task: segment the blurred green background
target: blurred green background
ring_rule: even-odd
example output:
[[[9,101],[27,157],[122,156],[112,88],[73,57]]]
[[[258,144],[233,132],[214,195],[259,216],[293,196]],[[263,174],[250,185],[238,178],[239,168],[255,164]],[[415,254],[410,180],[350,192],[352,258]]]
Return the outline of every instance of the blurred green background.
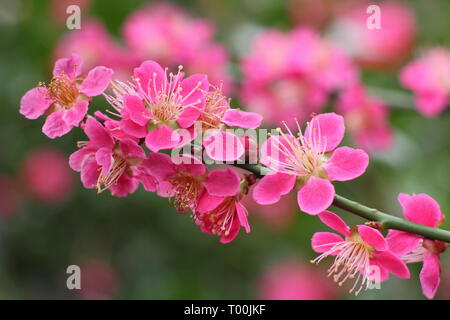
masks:
[[[293,257],[307,264],[315,255],[310,248],[310,238],[314,232],[326,229],[317,218],[302,214],[296,208],[293,222],[281,231],[272,228],[250,210],[251,234],[240,233],[234,242],[222,246],[215,237],[201,233],[188,217],[180,215],[164,199],[140,190],[124,199],[113,198],[108,192],[97,195],[95,191],[83,189],[75,172],[73,192],[64,202],[45,203],[27,194],[23,174],[23,160],[29,151],[39,146],[53,147],[68,155],[75,150],[77,140],[85,139],[80,131],[74,130],[64,137],[51,141],[41,133],[42,119],[30,122],[18,113],[20,97],[40,81],[48,81],[52,64],[52,52],[59,38],[68,31],[63,24],[52,18],[50,1],[16,1],[0,0],[0,146],[0,175],[16,182],[19,208],[13,214],[0,219],[0,298],[74,299],[91,296],[66,288],[66,267],[70,265],[90,266],[92,288],[102,297],[125,299],[244,299],[259,297],[258,282],[263,272],[279,261]],[[389,152],[374,155],[367,173],[357,180],[336,185],[339,194],[400,216],[401,211],[396,198],[398,193],[428,193],[439,202],[443,213],[449,213],[450,115],[448,111],[435,119],[424,118],[412,109],[392,108],[390,119],[395,129],[395,145]],[[189,10],[194,16],[209,18],[216,23],[217,40],[227,45],[235,63],[240,44],[248,45],[244,30],[249,26],[291,28],[287,3],[276,0],[238,0],[216,1],[198,0],[174,2]],[[409,2],[418,16],[418,42],[416,50],[437,45],[449,46],[450,4],[447,0],[418,0]],[[92,2],[81,18],[93,16],[104,22],[110,32],[119,40],[119,32],[125,17],[146,1],[101,0]],[[382,284],[382,290],[370,290],[356,299],[423,299],[418,279],[419,265],[411,265],[413,275],[411,280],[392,279]],[[402,90],[398,85],[397,70],[387,72],[367,71],[363,74],[364,83],[379,87]],[[443,255],[443,281],[437,297],[450,298],[449,253]],[[360,223],[360,219],[344,213],[343,217],[350,223]],[[335,297],[355,300],[342,289]],[[11,201],[10,196],[2,196],[1,201]],[[442,226],[450,230],[450,221]],[[237,74],[236,65],[231,69]]]

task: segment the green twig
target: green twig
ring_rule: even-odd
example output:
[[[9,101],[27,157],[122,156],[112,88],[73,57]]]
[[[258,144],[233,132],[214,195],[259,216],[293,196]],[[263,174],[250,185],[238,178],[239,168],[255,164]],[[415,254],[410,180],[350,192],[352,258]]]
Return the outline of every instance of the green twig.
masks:
[[[450,243],[450,231],[437,228],[434,228],[411,222],[406,220],[380,211],[376,209],[370,208],[354,201],[345,198],[336,194],[332,205],[336,207],[357,215],[370,221],[378,221],[383,229],[396,229],[423,236],[430,239],[439,240]],[[267,172],[267,168],[258,165],[242,164],[234,164],[236,166],[251,172],[260,178]]]

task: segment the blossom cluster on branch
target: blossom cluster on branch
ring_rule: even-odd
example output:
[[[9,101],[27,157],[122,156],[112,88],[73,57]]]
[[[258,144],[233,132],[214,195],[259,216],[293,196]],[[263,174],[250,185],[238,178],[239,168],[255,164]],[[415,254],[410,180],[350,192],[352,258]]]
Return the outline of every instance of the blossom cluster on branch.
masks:
[[[189,213],[202,232],[219,236],[222,243],[227,243],[235,239],[241,228],[250,233],[248,213],[241,200],[248,195],[250,186],[256,183],[252,193],[253,199],[260,204],[274,204],[284,195],[296,189],[299,208],[306,213],[317,216],[328,226],[342,234],[344,238],[328,232],[318,232],[312,236],[312,248],[321,254],[314,262],[318,262],[328,256],[335,256],[335,262],[328,272],[340,285],[348,279],[355,279],[350,292],[357,294],[372,281],[384,281],[391,273],[403,278],[411,276],[405,262],[424,262],[421,280],[426,297],[433,297],[439,284],[439,256],[447,247],[446,243],[401,231],[390,231],[386,239],[375,225],[361,225],[350,227],[337,215],[327,210],[332,204],[335,192],[332,182],[350,180],[364,174],[370,158],[364,150],[338,146],[344,137],[345,129],[344,118],[336,113],[325,113],[312,116],[304,131],[296,121],[298,133],[294,134],[287,124],[285,131],[280,128],[258,148],[256,142],[230,132],[229,128],[257,129],[263,119],[259,114],[231,108],[229,99],[222,93],[221,88],[210,84],[206,74],[196,74],[186,77],[181,66],[175,74],[153,61],[143,61],[128,81],[112,80],[113,70],[102,66],[95,67],[82,78],[82,59],[74,53],[68,57],[56,61],[52,80],[28,91],[21,100],[20,113],[31,119],[47,116],[42,131],[50,138],[62,137],[75,127],[80,127],[89,139],[78,143],[79,149],[70,156],[69,162],[72,169],[79,172],[84,187],[110,191],[114,196],[123,197],[136,191],[140,184],[145,190],[168,198],[179,213]],[[407,220],[436,228],[444,218],[437,203],[427,195],[401,195],[399,199]],[[179,150],[187,145],[205,150],[205,154],[214,160],[232,164],[239,159],[245,159],[256,147],[260,162],[270,172],[258,181],[257,176],[236,170],[232,167],[209,169],[201,158],[187,152],[170,156],[164,150]],[[91,96],[104,95],[112,110],[87,115]],[[199,134],[199,127],[203,138],[201,146],[190,145]],[[374,275],[373,266],[378,268]]]

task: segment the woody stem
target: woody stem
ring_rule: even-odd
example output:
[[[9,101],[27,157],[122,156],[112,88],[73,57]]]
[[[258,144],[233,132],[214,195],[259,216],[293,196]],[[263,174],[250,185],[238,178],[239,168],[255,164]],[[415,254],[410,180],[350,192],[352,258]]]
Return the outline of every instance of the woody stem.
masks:
[[[396,229],[423,236],[430,239],[439,240],[450,243],[450,231],[445,230],[438,228],[434,228],[415,223],[383,212],[373,208],[371,208],[336,194],[332,205],[353,214],[357,215],[370,221],[376,221],[380,222],[383,229]],[[260,179],[267,171],[267,168],[258,165],[242,164],[234,164],[234,166],[239,167],[253,173]]]

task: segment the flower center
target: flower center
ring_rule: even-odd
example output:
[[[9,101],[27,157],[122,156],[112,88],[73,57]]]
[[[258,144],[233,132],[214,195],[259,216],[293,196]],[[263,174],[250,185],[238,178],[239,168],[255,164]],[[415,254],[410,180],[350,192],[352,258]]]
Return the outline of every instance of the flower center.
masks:
[[[328,270],[328,277],[333,276],[333,280],[340,286],[349,279],[355,279],[352,287],[348,292],[357,295],[364,289],[366,291],[370,283],[370,259],[375,249],[363,241],[359,234],[353,230],[351,236],[347,237],[344,241],[334,243],[326,244],[326,246],[331,246],[331,248],[310,262],[318,264],[323,259],[330,255],[335,255],[336,257],[334,263]]]
[[[195,210],[197,203],[198,198],[203,188],[202,187],[203,185],[201,179],[198,178],[184,172],[180,172],[176,177],[170,180],[173,187],[173,192],[174,194],[172,203],[179,213],[183,213],[189,210]]]
[[[49,98],[54,101],[62,107],[66,109],[70,109],[75,102],[79,94],[79,92],[75,81],[71,81],[68,77],[63,75],[63,76],[54,77],[48,86],[42,83],[41,82],[41,86],[47,87],[47,93]]]
[[[205,109],[201,113],[199,119],[202,123],[204,129],[216,129],[220,127],[222,119],[225,113],[229,108],[229,104],[230,100],[225,97],[222,93],[220,88],[215,87],[214,91],[207,93],[206,100]]]
[[[280,135],[278,141],[272,145],[275,150],[272,150],[269,167],[270,167],[276,171],[288,174],[292,174],[301,177],[310,177],[312,176],[323,177],[322,163],[326,160],[324,156],[325,150],[325,146],[320,146],[320,132],[318,133],[319,138],[314,131],[308,139],[302,134],[300,127],[297,121],[298,133],[295,137],[285,123],[287,133],[286,135],[280,128],[276,128]]]
[[[225,235],[225,236],[229,235],[235,218],[236,208],[235,204],[237,200],[233,197],[228,197],[216,208],[212,211],[204,213],[195,213],[194,218],[201,228],[207,231],[211,234],[221,236]]]
[[[129,167],[129,165],[126,160],[126,159],[115,153],[114,153],[111,167],[107,173],[101,172],[97,181],[97,188],[98,194],[106,190],[111,186],[118,182],[119,178],[126,172]]]

